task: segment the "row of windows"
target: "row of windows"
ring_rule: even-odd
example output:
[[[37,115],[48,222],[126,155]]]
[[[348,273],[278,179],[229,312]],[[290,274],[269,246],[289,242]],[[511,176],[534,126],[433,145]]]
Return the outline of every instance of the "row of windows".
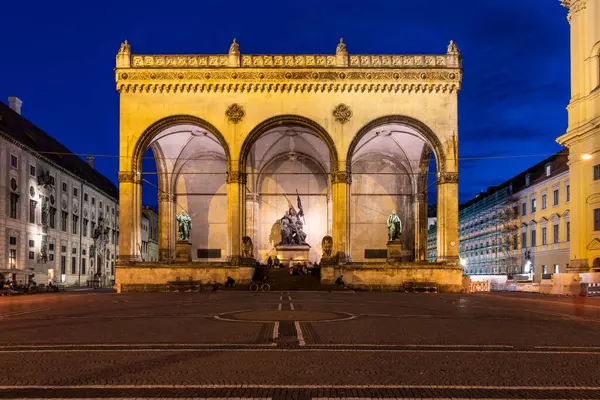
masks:
[[[527,232],[522,232],[521,235],[522,248],[531,247],[537,247],[537,233],[535,228],[530,231],[530,240],[528,244],[527,239]],[[552,227],[552,243],[559,243],[559,225],[555,223]],[[541,227],[541,245],[548,245],[548,234],[547,227]],[[570,241],[570,221],[566,221],[566,241]]]
[[[11,167],[18,168],[18,157],[11,154]],[[36,168],[34,165],[30,165],[30,170],[29,172],[32,177],[36,177]],[[62,192],[68,192],[68,186],[67,182],[62,182]],[[73,191],[72,192],[74,197],[78,197],[79,192],[77,187],[73,187]],[[114,215],[115,213],[115,208],[110,208],[107,204],[106,209],[107,214],[109,211]],[[84,193],[84,201],[88,202],[88,193]],[[96,201],[95,197],[92,197],[91,200],[92,205],[95,205]],[[103,208],[103,203],[101,200],[99,203],[100,208]],[[54,182],[54,178],[55,177],[51,176],[51,181]],[[117,213],[118,216],[118,210]]]
[[[537,201],[535,197],[530,199],[530,212],[534,214],[537,210]],[[559,189],[555,189],[553,192],[553,206],[558,206],[559,202]],[[547,194],[545,193],[541,195],[541,209],[544,210],[547,208]],[[527,216],[527,202],[522,202],[521,209],[521,216]],[[570,185],[566,185],[566,193],[565,202],[570,202]]]

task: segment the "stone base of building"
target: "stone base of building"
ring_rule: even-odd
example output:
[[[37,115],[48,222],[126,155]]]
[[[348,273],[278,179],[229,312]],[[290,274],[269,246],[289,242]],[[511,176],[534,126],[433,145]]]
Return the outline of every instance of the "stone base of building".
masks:
[[[176,248],[175,261],[178,262],[190,262],[192,259],[191,246],[191,242],[187,241],[177,241],[176,244]]]
[[[297,262],[301,263],[304,262],[308,262],[308,258],[310,249],[310,245],[306,244],[307,245],[278,245],[275,247],[278,257],[282,264],[288,266],[290,259],[295,263]]]
[[[571,259],[568,268],[567,267],[567,272],[577,273],[584,272],[588,272],[590,271],[590,267],[587,259]]]
[[[118,294],[122,292],[157,291],[164,291],[168,282],[179,280],[186,281],[191,279],[205,283],[210,280],[224,284],[228,277],[232,277],[240,285],[250,284],[254,271],[254,267],[248,266],[231,266],[226,263],[205,264],[189,263],[167,263],[163,264],[153,263],[136,263],[125,265],[116,265],[115,288]]]
[[[405,282],[436,282],[441,293],[462,292],[462,267],[450,264],[440,263],[423,263],[395,262],[393,263],[374,263],[354,265],[330,266],[321,266],[321,284],[334,284],[336,278],[342,275],[345,285],[351,288],[362,290],[391,291],[403,290]]]

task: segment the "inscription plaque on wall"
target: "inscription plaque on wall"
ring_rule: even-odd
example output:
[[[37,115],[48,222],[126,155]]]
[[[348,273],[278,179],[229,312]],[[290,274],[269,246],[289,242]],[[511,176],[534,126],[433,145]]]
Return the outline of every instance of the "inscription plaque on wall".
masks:
[[[197,249],[197,257],[201,259],[216,258],[221,258],[221,249]]]
[[[367,259],[386,259],[387,257],[387,249],[365,249],[364,252],[364,258]]]

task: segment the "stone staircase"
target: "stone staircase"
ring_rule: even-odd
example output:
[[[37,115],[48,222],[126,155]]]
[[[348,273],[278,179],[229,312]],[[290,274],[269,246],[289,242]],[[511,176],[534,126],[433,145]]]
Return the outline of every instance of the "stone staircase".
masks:
[[[282,268],[280,269],[268,269],[267,272],[268,282],[271,287],[271,291],[295,291],[299,290],[312,291],[334,291],[345,290],[339,286],[320,284],[320,276],[305,275],[307,276],[295,276],[289,275],[287,268]]]

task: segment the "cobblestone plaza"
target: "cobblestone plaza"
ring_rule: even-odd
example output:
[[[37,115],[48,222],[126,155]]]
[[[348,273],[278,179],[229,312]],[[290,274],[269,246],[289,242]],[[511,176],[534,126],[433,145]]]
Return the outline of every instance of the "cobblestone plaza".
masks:
[[[219,292],[122,294],[102,293],[64,293],[5,299],[0,306],[2,324],[1,369],[11,372],[0,377],[0,398],[172,398],[416,398],[599,398],[599,374],[594,372],[600,356],[600,348],[593,345],[600,331],[600,301],[593,299],[572,299],[508,294],[496,295],[423,295],[392,293],[275,292],[264,294],[224,291]]]

